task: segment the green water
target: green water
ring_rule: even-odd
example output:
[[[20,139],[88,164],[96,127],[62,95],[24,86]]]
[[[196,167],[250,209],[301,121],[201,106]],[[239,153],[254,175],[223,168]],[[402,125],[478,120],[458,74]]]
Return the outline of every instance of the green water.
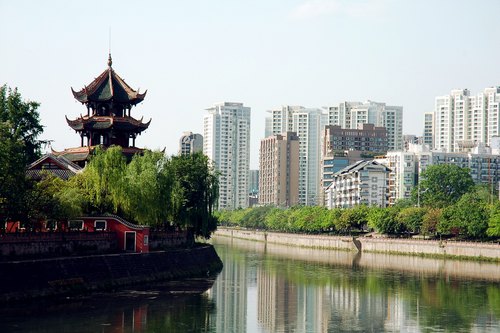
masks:
[[[107,294],[90,295],[63,300],[0,308],[0,332],[500,332],[500,269],[499,264],[429,259],[415,257],[305,249],[220,237],[211,240],[224,264],[224,269],[217,276],[130,288]]]

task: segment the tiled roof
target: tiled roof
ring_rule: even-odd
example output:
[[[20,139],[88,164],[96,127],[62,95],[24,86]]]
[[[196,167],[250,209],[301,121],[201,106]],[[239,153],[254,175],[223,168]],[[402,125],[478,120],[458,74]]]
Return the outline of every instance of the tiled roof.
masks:
[[[70,160],[64,156],[57,156],[53,154],[46,154],[39,159],[28,166],[26,173],[26,175],[35,180],[42,180],[42,171],[47,171],[60,178],[66,180],[70,177],[82,171],[82,168],[75,164]]]
[[[141,118],[140,120],[136,120],[135,118],[127,116],[123,117],[107,116],[82,116],[74,120],[70,120],[66,117],[67,122],[70,127],[77,131],[81,131],[85,129],[95,130],[112,128],[120,131],[137,132],[141,132],[147,129],[150,125],[151,119],[147,123],[143,123]]]
[[[72,89],[74,97],[80,102],[85,103],[89,101],[108,101],[112,99],[119,102],[135,105],[143,101],[147,92],[147,91],[142,94],[139,93],[139,89],[136,91],[131,88],[111,67],[111,63],[109,60],[107,69],[86,87],[77,92]]]

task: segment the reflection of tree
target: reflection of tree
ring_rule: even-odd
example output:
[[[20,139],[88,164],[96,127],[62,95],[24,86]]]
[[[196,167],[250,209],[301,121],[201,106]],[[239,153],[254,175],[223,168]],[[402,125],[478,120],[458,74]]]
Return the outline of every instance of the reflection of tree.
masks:
[[[215,332],[215,323],[211,322],[212,315],[216,312],[216,307],[214,301],[210,300],[206,294],[203,294],[187,299],[182,302],[177,301],[173,302],[164,303],[157,307],[148,311],[148,317],[147,332]]]
[[[329,300],[330,314],[328,331],[383,331],[390,328],[397,330],[401,322],[418,322],[423,331],[434,331],[438,329],[449,332],[469,331],[479,317],[488,317],[496,323],[500,315],[500,291],[496,284],[478,281],[456,280],[440,275],[425,277],[412,273],[390,270],[379,270],[332,265],[302,261],[284,260],[268,257],[261,265],[270,275],[273,271],[277,280],[284,281],[289,285],[295,284],[299,290],[301,285],[313,285],[315,290],[323,290]],[[497,319],[491,319],[488,314],[493,314]]]

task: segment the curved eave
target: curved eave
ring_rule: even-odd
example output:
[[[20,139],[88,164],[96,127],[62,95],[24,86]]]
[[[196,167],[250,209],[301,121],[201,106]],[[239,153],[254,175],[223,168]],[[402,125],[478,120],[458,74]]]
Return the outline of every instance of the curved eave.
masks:
[[[139,89],[135,91],[109,66],[105,71],[91,82],[88,86],[77,92],[72,89],[73,95],[79,102],[85,103],[90,101],[97,102],[105,102],[110,100],[114,100],[121,103],[128,103],[132,105],[135,105],[143,101],[146,95],[147,90],[142,94],[139,93]],[[108,89],[109,89],[109,97],[104,98],[97,92]],[[127,96],[127,98],[119,98],[118,95]],[[119,93],[116,89],[121,89],[124,93]],[[107,88],[102,86],[103,84],[110,86]]]

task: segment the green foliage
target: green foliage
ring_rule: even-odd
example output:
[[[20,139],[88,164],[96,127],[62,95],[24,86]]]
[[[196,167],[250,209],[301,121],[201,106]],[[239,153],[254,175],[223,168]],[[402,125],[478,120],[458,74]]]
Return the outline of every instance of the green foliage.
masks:
[[[20,157],[21,161],[24,166],[35,161],[41,157],[41,148],[49,142],[38,140],[38,138],[43,132],[43,127],[40,123],[40,116],[37,110],[40,104],[33,101],[23,101],[21,95],[16,88],[12,89],[5,85],[0,88],[0,123],[9,123],[9,131],[8,138],[12,141],[22,142],[22,147],[20,147]]]
[[[404,225],[407,229],[416,232],[420,230],[423,220],[423,216],[427,213],[427,209],[420,207],[407,206],[407,207],[400,210],[398,214],[398,219],[400,224]]]
[[[462,197],[455,206],[453,213],[453,217],[462,231],[470,238],[481,238],[485,236],[487,228],[488,228],[489,212],[484,203],[481,203],[480,198],[474,193],[466,193]]]
[[[404,231],[405,227],[398,218],[399,210],[393,207],[384,208],[376,207],[372,207],[368,215],[368,226],[377,230],[381,233],[388,234],[396,233]]]
[[[38,140],[39,135],[44,131],[40,123],[38,110],[39,104],[35,102],[23,101],[17,89],[12,90],[5,85],[0,88],[0,222],[15,221],[20,221],[26,226],[30,221],[30,210],[34,203],[32,192],[34,185],[25,175],[26,166],[40,157],[40,149],[45,142]]]
[[[368,216],[370,209],[365,205],[358,205],[351,209],[347,209],[343,210],[341,216],[337,219],[338,223],[335,227],[340,230],[345,228],[349,230],[352,228],[359,228],[364,224],[368,222]]]
[[[422,219],[422,223],[421,228],[422,232],[427,233],[434,233],[437,231],[437,227],[440,220],[441,209],[437,208],[432,208],[434,209],[429,209]]]
[[[117,213],[120,206],[123,202],[123,198],[125,194],[125,171],[127,166],[125,158],[122,154],[122,148],[118,146],[113,146],[104,151],[101,147],[96,147],[90,162],[80,176],[84,178],[82,183],[84,192],[88,198],[93,211],[101,213]]]
[[[419,201],[421,206],[436,207],[442,208],[447,205],[455,204],[460,199],[462,195],[472,190],[474,183],[470,174],[470,169],[449,165],[434,165],[428,167],[420,176],[421,179],[419,185],[412,190],[411,195],[411,199],[415,202]]]
[[[500,202],[498,202],[491,208],[490,212],[490,216],[488,220],[488,224],[487,235],[491,237],[496,237],[500,236]]]
[[[486,203],[494,203],[498,202],[498,187],[496,186],[492,186],[492,184],[475,184],[474,189],[474,191],[481,202]]]

